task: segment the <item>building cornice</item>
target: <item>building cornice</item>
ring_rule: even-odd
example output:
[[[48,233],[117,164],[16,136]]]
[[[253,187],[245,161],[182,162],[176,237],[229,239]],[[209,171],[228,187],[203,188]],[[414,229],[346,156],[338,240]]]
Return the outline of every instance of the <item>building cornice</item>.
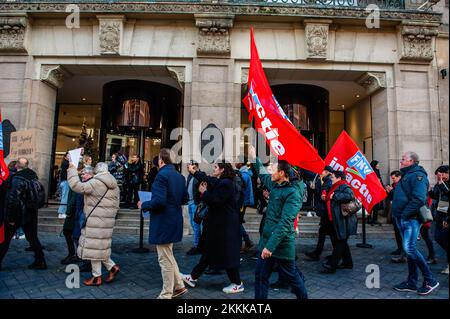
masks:
[[[225,3],[221,4],[203,3],[144,3],[140,2],[134,3],[127,2],[103,3],[77,3],[81,13],[108,14],[183,14],[199,14],[216,13],[239,16],[285,16],[309,18],[358,19],[365,20],[367,17],[367,13],[364,8],[347,8],[275,5],[247,4],[229,4]],[[0,3],[0,12],[24,12],[32,14],[39,13],[66,13],[67,2],[35,2],[31,1],[26,3],[4,2]],[[386,10],[380,9],[380,16],[381,20],[401,21],[404,20],[423,22],[441,23],[442,14],[435,12],[428,12],[413,10],[398,10],[392,9]]]

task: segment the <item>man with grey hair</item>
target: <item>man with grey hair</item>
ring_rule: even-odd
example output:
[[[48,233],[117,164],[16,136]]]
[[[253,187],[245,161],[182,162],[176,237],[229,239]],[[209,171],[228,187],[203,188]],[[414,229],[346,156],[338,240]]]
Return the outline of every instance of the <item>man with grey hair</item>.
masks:
[[[421,207],[427,204],[427,195],[429,187],[429,183],[426,172],[422,166],[419,166],[419,157],[416,153],[408,151],[404,153],[400,162],[402,177],[394,191],[392,203],[392,216],[397,225],[402,237],[403,248],[407,256],[409,275],[407,281],[401,283],[393,287],[398,291],[411,291],[416,292],[421,295],[426,295],[430,293],[440,285],[434,276],[424,258],[417,248],[417,240],[420,230],[421,224],[418,218],[419,212]],[[417,290],[417,285],[419,277],[418,272],[419,268],[423,275],[424,279],[423,286]]]
[[[32,182],[39,179],[37,174],[28,167],[29,161],[25,158],[19,158],[16,165],[17,172],[13,176],[8,187],[5,199],[5,240],[0,246],[0,270],[1,264],[9,248],[10,242],[16,231],[21,227],[34,253],[35,261],[27,267],[30,269],[37,269],[42,270],[47,268],[42,247],[38,238],[37,233],[38,211],[32,208],[33,199],[28,196],[30,187],[33,187]]]

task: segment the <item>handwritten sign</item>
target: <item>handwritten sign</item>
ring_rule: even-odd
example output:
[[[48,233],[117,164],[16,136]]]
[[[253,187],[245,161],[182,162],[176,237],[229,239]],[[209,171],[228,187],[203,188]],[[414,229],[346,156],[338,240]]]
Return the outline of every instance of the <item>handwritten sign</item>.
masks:
[[[29,160],[35,159],[36,153],[36,136],[37,134],[35,129],[30,129],[28,130],[19,131],[11,133],[10,152],[9,158],[12,160],[16,160],[21,157],[25,157]]]

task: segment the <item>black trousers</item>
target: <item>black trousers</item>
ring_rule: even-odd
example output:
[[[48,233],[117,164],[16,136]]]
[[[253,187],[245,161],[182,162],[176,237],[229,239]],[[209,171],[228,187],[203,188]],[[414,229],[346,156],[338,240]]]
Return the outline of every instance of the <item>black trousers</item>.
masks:
[[[73,238],[73,231],[69,230],[63,230],[63,232],[66,242],[68,249],[68,256],[75,256],[75,244]]]
[[[326,211],[322,211],[321,214],[321,219],[319,229],[318,237],[318,241],[315,249],[315,253],[319,256],[320,256],[323,250],[327,234],[328,235],[329,235],[333,246],[334,248],[334,243],[333,238],[330,233],[334,232],[334,231],[332,223],[328,220],[327,213]]]
[[[17,230],[21,227],[24,232],[25,236],[34,252],[35,262],[44,262],[44,255],[41,244],[37,236],[37,214],[33,214],[30,221],[22,225],[11,225],[5,222],[5,238],[4,242],[0,246],[0,265],[9,249],[11,241],[15,234]]]
[[[137,204],[137,203],[139,200],[138,193],[140,184],[129,184],[128,187],[128,191],[126,203],[129,204]]]
[[[191,277],[195,280],[199,278],[204,271],[206,270],[209,265],[208,259],[206,255],[204,254],[203,254],[200,259],[198,263],[193,269],[191,273]],[[240,286],[241,280],[239,270],[238,268],[230,268],[226,270],[230,282]]]
[[[402,237],[399,230],[396,222],[393,222],[394,231],[395,235],[395,238],[398,250],[402,251],[403,253],[403,248]]]
[[[422,238],[425,242],[428,249],[428,258],[432,259],[435,258],[435,252],[433,242],[430,236],[430,229],[422,226],[420,229],[420,233]]]
[[[351,254],[350,249],[348,245],[348,239],[338,240],[336,232],[333,228],[333,232],[331,234],[332,242],[334,242],[333,251],[331,257],[328,262],[329,265],[334,269],[336,269],[340,260],[342,259],[342,264],[346,266],[353,266],[353,263]]]

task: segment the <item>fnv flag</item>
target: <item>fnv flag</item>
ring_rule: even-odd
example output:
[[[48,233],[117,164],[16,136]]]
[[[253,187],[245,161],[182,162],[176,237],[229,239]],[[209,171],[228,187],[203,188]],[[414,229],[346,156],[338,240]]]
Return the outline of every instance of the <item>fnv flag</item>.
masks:
[[[9,171],[7,166],[4,160],[3,139],[3,129],[1,111],[0,112],[0,186],[4,182],[6,181],[9,176]],[[4,239],[4,228],[3,219],[1,215],[0,218],[0,244],[3,243]]]
[[[325,160],[326,165],[330,166],[335,170],[340,170],[345,172],[347,181],[350,185],[355,195],[361,202],[364,208],[370,213],[371,213],[373,206],[385,198],[387,194],[369,163],[355,143],[345,131],[343,131],[328,154]]]
[[[306,138],[302,136],[288,118],[275,98],[272,92],[264,72],[262,66],[254,39],[253,28],[251,28],[251,56],[248,80],[248,92],[243,101],[247,109],[250,114],[250,118],[254,117],[256,129],[263,134],[273,153],[281,160],[286,160],[292,165],[299,166],[304,169],[321,174],[325,165],[324,162],[320,157],[317,151]]]

